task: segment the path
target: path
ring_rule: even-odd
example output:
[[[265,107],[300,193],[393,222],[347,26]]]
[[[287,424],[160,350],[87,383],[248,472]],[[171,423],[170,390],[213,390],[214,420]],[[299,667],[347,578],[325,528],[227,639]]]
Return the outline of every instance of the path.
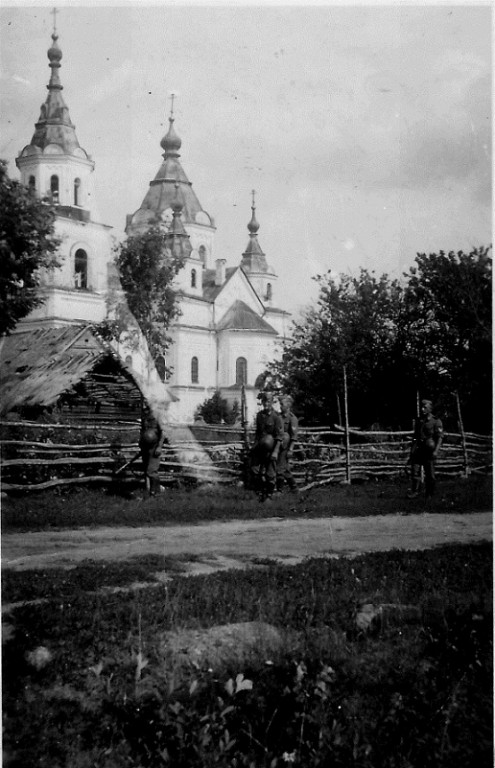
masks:
[[[9,533],[2,534],[2,568],[20,570],[51,567],[71,567],[85,560],[98,561],[124,559],[144,554],[179,555],[186,561],[188,573],[204,573],[225,568],[244,567],[264,557],[287,563],[297,562],[306,557],[345,555],[394,549],[418,550],[448,543],[469,543],[492,540],[492,512],[463,514],[423,514],[374,516],[357,518],[289,519],[274,518],[257,521],[229,521],[187,526],[82,528],[73,530]],[[193,556],[187,564],[187,555]]]

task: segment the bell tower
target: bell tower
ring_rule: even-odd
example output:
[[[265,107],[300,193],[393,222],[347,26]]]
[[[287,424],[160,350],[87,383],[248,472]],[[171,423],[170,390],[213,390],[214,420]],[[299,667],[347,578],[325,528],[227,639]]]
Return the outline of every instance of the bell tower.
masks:
[[[91,157],[80,145],[62,93],[63,89],[60,77],[62,51],[59,45],[56,24],[56,9],[53,9],[54,23],[51,45],[47,52],[51,72],[47,88],[48,94],[40,109],[40,114],[31,141],[21,151],[16,160],[22,183],[41,199],[54,205],[56,214],[55,232],[61,239],[59,254],[62,267],[41,275],[42,289],[45,295],[45,303],[24,319],[23,324],[50,325],[76,324],[102,321],[106,315],[105,294],[111,269],[112,249],[109,227],[94,220],[95,211],[93,179],[94,163]]]

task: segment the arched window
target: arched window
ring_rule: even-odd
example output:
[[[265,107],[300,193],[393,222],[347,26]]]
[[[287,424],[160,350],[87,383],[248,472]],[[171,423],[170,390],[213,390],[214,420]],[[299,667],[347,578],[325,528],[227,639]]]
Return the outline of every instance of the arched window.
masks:
[[[206,264],[206,247],[203,245],[201,245],[198,250],[200,259],[204,263],[202,264]]]
[[[29,181],[28,186],[30,192],[34,193],[36,188],[36,182],[34,174],[29,177]]]
[[[197,282],[197,274],[195,269],[192,269],[191,274],[191,286],[192,288],[196,288]]]
[[[53,203],[58,205],[59,199],[59,179],[57,175],[52,175],[50,181],[50,191]]]
[[[247,385],[247,360],[243,357],[239,357],[236,361],[236,385]]]
[[[81,182],[79,178],[74,179],[74,206],[78,206],[80,205],[79,194]]]
[[[128,367],[132,368],[132,357],[131,355],[127,355],[125,358],[125,363]]]
[[[87,289],[88,283],[88,257],[86,252],[82,249],[78,249],[75,254],[74,279],[75,287],[79,289]]]
[[[160,354],[155,361],[156,369],[160,378],[162,382],[165,382],[166,376],[166,365],[164,356]]]
[[[272,284],[270,283],[267,284],[266,293],[266,300],[269,301],[272,299]]]
[[[195,355],[191,360],[191,381],[194,385],[195,384],[199,383],[199,366],[198,359]]]

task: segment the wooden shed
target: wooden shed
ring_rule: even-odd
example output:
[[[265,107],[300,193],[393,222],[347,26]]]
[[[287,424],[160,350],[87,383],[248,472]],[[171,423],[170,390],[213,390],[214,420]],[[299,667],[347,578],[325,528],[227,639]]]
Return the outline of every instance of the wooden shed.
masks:
[[[89,420],[93,421],[119,419],[139,420],[142,396],[139,385],[132,373],[110,348],[89,327],[66,326],[61,328],[48,328],[24,331],[11,335],[4,340],[0,356],[0,417],[13,412],[24,418],[35,418],[43,413],[57,412],[59,419],[64,422]]]

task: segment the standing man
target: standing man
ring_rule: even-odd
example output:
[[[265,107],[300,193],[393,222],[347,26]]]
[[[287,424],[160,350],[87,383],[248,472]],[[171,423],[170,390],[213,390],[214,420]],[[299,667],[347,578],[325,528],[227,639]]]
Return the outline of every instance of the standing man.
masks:
[[[421,401],[421,417],[416,421],[410,456],[411,468],[411,492],[407,495],[410,499],[418,496],[421,478],[421,466],[424,470],[426,498],[433,496],[435,488],[435,464],[443,439],[443,426],[441,420],[435,417],[432,412],[432,401],[425,399]]]
[[[276,468],[277,481],[276,479],[277,491],[281,492],[285,482],[292,492],[298,492],[296,481],[291,472],[290,463],[293,452],[295,442],[298,432],[298,420],[292,411],[293,398],[289,395],[284,395],[280,400],[281,415],[283,426],[283,435]]]
[[[259,395],[262,406],[256,417],[255,441],[251,452],[250,461],[251,471],[254,477],[254,486],[260,497],[261,501],[271,498],[275,489],[276,477],[276,464],[278,460],[280,447],[283,435],[283,426],[281,416],[273,409],[273,394],[269,392],[264,392]]]
[[[151,407],[147,404],[143,406],[141,418],[141,431],[139,443],[143,465],[143,469],[145,481],[145,491],[146,495],[153,496],[160,492],[161,488],[159,476],[159,470],[161,458],[161,453],[164,440],[164,436],[163,431],[158,421],[152,412]]]

